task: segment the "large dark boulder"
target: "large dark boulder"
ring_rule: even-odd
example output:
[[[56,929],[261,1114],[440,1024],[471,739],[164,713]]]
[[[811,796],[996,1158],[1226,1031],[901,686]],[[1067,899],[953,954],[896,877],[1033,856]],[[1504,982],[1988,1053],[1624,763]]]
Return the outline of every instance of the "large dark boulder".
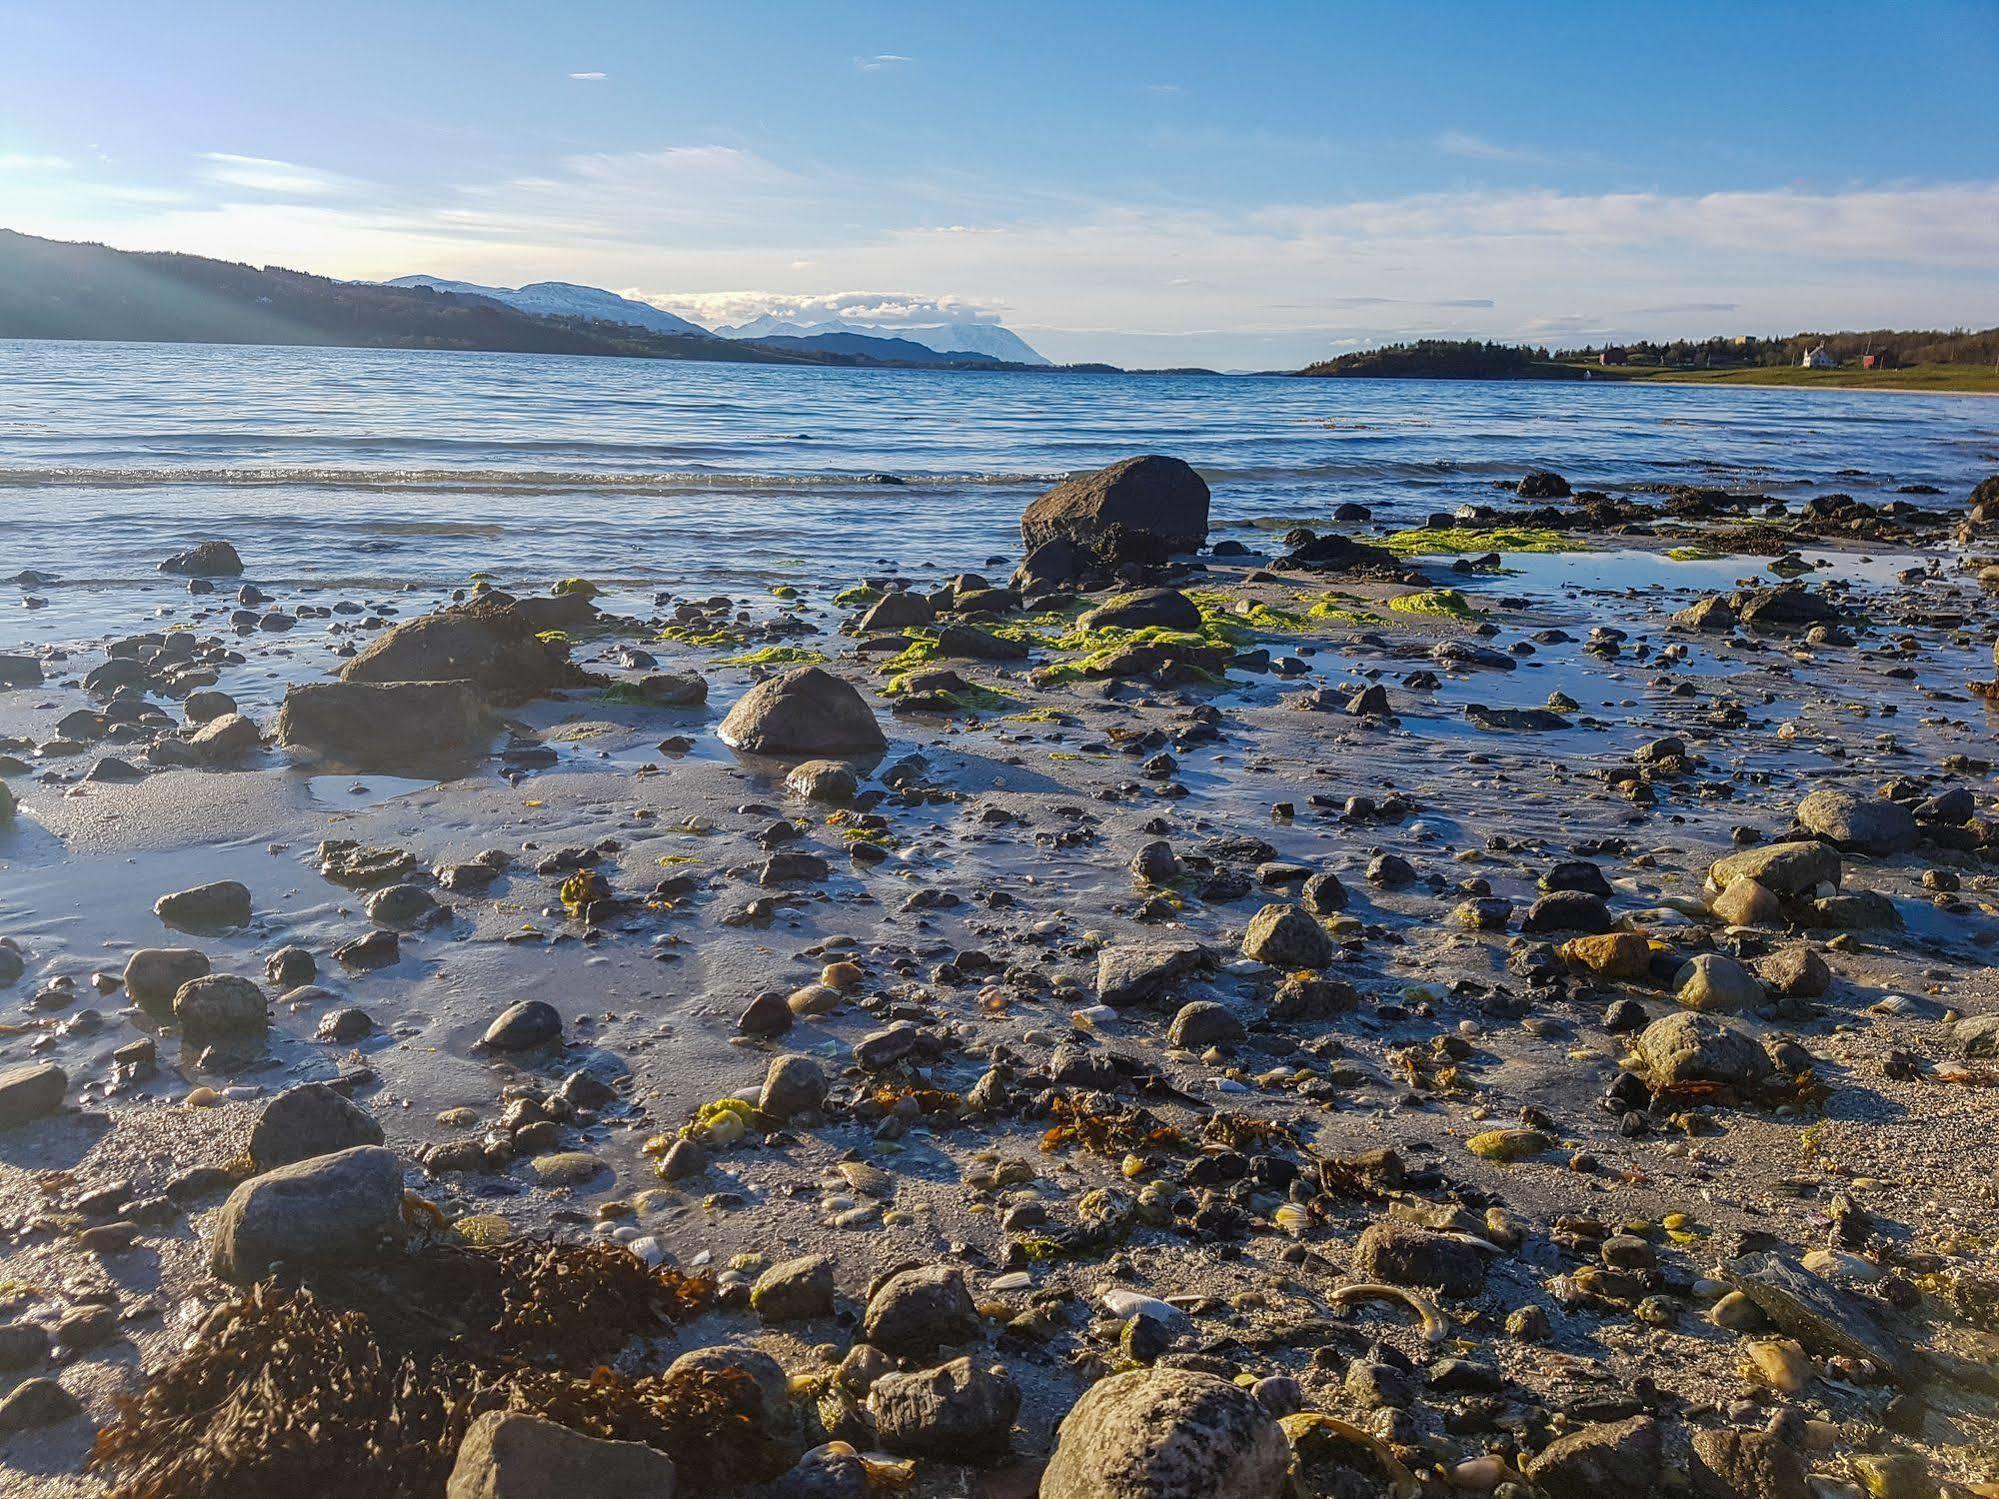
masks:
[[[238,576],[244,572],[244,566],[235,548],[225,540],[206,540],[188,550],[171,556],[157,566],[159,571],[197,577]]]
[[[851,683],[814,665],[790,671],[757,684],[733,706],[717,732],[723,742],[745,753],[802,758],[880,753],[887,742],[872,710]]]
[[[358,771],[383,773],[416,764],[477,754],[486,748],[493,729],[485,698],[470,680],[446,681],[339,681],[296,684],[288,688],[276,725],[276,738],[284,747]]]
[[[1198,606],[1184,594],[1175,589],[1158,588],[1116,595],[1082,615],[1078,622],[1084,629],[1118,628],[1127,630],[1151,627],[1192,632],[1201,630],[1202,618]]]
[[[564,686],[580,685],[588,679],[568,661],[565,645],[538,637],[547,627],[508,595],[494,592],[466,603],[401,623],[350,660],[340,671],[341,680],[352,683],[432,683],[465,680],[495,703],[522,703]]]
[[[1157,562],[1174,553],[1195,551],[1205,544],[1208,532],[1210,493],[1206,482],[1185,461],[1161,455],[1143,455],[1123,460],[1098,471],[1071,478],[1034,501],[1022,516],[1021,534],[1030,552],[1064,536],[1074,540],[1103,561]]]
[[[353,1264],[375,1259],[402,1237],[403,1177],[396,1156],[380,1146],[362,1146],[280,1167],[236,1186],[216,1218],[211,1241],[211,1269],[218,1277],[243,1286],[263,1276],[274,1261],[292,1266]]]

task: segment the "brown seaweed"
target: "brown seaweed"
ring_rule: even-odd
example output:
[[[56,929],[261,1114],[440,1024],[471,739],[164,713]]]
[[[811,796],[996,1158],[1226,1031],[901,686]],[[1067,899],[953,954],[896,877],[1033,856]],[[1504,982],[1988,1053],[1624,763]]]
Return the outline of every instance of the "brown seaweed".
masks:
[[[695,1490],[772,1467],[762,1394],[751,1375],[731,1370],[626,1376],[603,1365],[635,1336],[660,1332],[706,1306],[713,1283],[648,1266],[614,1245],[518,1241],[490,1248],[428,1243],[380,1267],[342,1269],[298,1283],[262,1282],[214,1311],[192,1346],[128,1400],[98,1437],[90,1461],[119,1499],[290,1499],[347,1487],[387,1499],[432,1499],[441,1491],[466,1428],[483,1410],[514,1407],[592,1435],[644,1442],[670,1454]]]

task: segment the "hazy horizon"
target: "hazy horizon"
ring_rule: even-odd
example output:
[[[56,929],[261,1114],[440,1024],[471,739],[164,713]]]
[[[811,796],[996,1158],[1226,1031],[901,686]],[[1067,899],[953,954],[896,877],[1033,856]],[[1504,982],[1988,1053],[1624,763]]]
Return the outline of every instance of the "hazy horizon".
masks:
[[[1587,16],[1556,6],[1408,13],[1270,4],[1216,13],[1176,5],[941,16],[913,6],[766,6],[669,15],[630,5],[560,16],[518,4],[427,12],[422,25],[374,3],[312,18],[230,3],[188,17],[119,4],[66,15],[5,6],[11,56],[0,67],[0,223],[32,234],[209,255],[371,281],[418,273],[495,285],[566,280],[630,295],[712,326],[756,317],[1001,320],[1053,360],[1287,368],[1373,343],[1434,335],[1560,344],[1812,328],[1999,324],[1999,106],[1986,83],[1999,59],[1999,14],[1986,6],[1711,6]]]

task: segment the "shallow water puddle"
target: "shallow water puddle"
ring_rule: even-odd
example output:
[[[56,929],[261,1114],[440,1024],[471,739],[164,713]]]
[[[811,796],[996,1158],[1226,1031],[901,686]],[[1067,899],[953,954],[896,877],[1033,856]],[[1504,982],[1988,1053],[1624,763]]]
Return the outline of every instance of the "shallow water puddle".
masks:
[[[319,775],[303,777],[308,799],[317,804],[331,808],[346,809],[379,804],[410,793],[432,789],[442,783],[431,779],[378,775],[364,776]]]

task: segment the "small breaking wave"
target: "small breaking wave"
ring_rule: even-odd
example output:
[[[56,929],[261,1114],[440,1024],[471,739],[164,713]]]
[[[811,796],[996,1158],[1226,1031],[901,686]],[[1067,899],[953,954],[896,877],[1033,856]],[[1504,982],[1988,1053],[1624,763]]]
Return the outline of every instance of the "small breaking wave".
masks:
[[[280,487],[379,490],[466,490],[686,492],[770,489],[803,490],[828,489],[1000,487],[1055,484],[1067,475],[1023,472],[878,474],[873,472],[763,473],[717,471],[628,472],[474,468],[392,469],[310,466],[65,466],[0,468],[0,487],[138,488],[153,487],[261,488]]]

